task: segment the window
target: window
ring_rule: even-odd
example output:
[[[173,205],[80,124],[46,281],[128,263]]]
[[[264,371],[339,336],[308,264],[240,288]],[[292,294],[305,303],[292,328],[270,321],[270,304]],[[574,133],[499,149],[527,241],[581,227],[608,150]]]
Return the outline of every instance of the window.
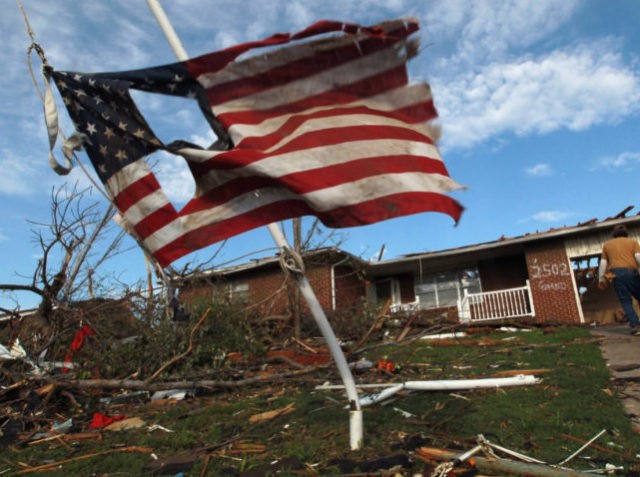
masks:
[[[249,286],[248,282],[236,282],[229,284],[228,288],[229,298],[230,300],[242,302],[247,303],[249,299]]]
[[[465,269],[456,271],[439,273],[416,278],[415,293],[422,309],[448,307],[456,306],[458,300],[464,296],[465,289],[468,293],[476,293],[481,291],[480,280],[477,269]]]

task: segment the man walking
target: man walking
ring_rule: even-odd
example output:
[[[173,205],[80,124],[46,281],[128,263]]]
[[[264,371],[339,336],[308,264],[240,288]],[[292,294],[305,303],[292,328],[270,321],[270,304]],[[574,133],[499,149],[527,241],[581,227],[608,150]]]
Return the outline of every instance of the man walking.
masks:
[[[613,274],[613,286],[631,328],[631,334],[640,336],[640,321],[633,305],[633,297],[640,303],[640,275],[638,271],[640,264],[640,245],[637,240],[629,237],[626,227],[622,223],[615,226],[612,234],[613,238],[604,243],[599,268],[599,289],[606,289],[606,275]]]

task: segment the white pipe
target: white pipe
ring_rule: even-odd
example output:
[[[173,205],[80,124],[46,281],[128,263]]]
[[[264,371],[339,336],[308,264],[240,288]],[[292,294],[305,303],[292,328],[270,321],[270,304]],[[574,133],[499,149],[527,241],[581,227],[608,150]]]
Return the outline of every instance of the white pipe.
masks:
[[[305,276],[300,274],[296,278],[301,292],[306,300],[320,330],[326,342],[330,352],[335,362],[345,386],[350,404],[351,410],[360,410],[358,404],[359,400],[354,380],[346,359],[343,353],[327,318],[319,303],[317,298]],[[274,224],[270,224],[269,229],[271,232],[272,225],[281,234],[280,229]]]
[[[403,384],[405,388],[411,390],[434,391],[457,390],[482,388],[503,387],[526,385],[539,383],[541,380],[532,375],[518,375],[513,377],[453,380],[419,381],[408,381]]]
[[[169,20],[164,10],[158,0],[146,0],[148,5],[155,17],[176,57],[180,61],[185,61],[189,58],[187,52]]]
[[[400,384],[390,387],[378,393],[366,396],[360,399],[360,405],[364,407],[387,399],[404,389],[404,384]]]
[[[485,388],[492,388],[516,386],[535,384],[542,380],[532,375],[518,375],[513,377],[452,380],[418,381],[409,381],[398,384],[382,383],[384,384],[362,384],[357,386],[362,387],[372,387],[377,386],[387,388],[377,393],[360,398],[359,403],[362,407],[370,405],[387,399],[404,389],[419,391],[442,391]],[[314,389],[344,389],[344,385],[319,385]]]
[[[314,318],[325,340],[344,383],[349,401],[350,417],[350,440],[351,450],[357,450],[362,447],[363,437],[362,415],[359,399],[354,380],[344,355],[322,308],[306,277],[302,274],[294,274],[301,292],[308,304]],[[166,37],[178,60],[183,61],[188,60],[188,55],[158,0],[146,0]],[[276,223],[268,224],[268,229],[276,245],[282,250],[287,250],[291,249],[284,235]]]
[[[349,411],[350,441],[350,450],[358,450],[362,448],[363,438],[363,413],[359,406],[360,406],[358,399],[357,403],[358,409]]]
[[[460,338],[467,337],[467,333],[463,332],[453,332],[451,333],[444,333],[428,335],[423,335],[425,336],[420,337],[420,340],[430,340],[445,339]]]

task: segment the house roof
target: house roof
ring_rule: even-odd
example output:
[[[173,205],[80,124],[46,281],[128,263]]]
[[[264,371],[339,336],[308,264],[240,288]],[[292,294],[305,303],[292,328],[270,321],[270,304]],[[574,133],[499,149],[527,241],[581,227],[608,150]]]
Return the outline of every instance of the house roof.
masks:
[[[565,226],[541,232],[530,233],[510,238],[502,237],[493,241],[437,251],[408,254],[396,259],[370,263],[367,270],[370,275],[374,276],[387,275],[395,273],[426,271],[435,270],[446,267],[471,265],[481,259],[499,256],[506,256],[523,252],[526,245],[536,241],[543,241],[565,237],[596,234],[611,229],[618,224],[625,224],[628,228],[640,227],[640,213],[630,217],[625,216],[634,207],[630,206],[614,216],[600,221],[594,219],[571,226]]]
[[[229,267],[213,268],[207,270],[197,271],[189,274],[183,277],[175,276],[169,278],[176,286],[178,282],[200,280],[210,278],[222,278],[247,272],[263,269],[280,267],[281,253],[272,256],[255,259],[245,263]],[[364,263],[360,258],[336,247],[325,247],[308,251],[303,254],[304,261],[318,257],[329,257],[333,255],[341,256],[340,260],[347,258],[357,262]]]

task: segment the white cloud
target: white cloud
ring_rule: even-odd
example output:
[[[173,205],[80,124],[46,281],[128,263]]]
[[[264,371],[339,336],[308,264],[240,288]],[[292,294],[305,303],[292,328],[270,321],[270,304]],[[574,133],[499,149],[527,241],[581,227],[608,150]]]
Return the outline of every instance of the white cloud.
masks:
[[[640,162],[640,152],[624,152],[616,156],[609,156],[598,159],[596,167],[591,170],[603,168],[613,171],[621,170],[625,171],[629,171],[635,168]]]
[[[532,220],[539,222],[557,222],[568,218],[574,215],[573,213],[565,211],[551,210],[545,211],[540,211],[536,213],[531,216]]]
[[[525,170],[526,174],[532,176],[536,177],[549,176],[553,173],[553,171],[550,165],[546,163],[539,163]]]
[[[31,194],[35,188],[39,187],[34,180],[37,174],[38,169],[34,164],[23,157],[15,157],[11,151],[3,150],[0,156],[0,170],[3,172],[0,175],[0,194],[12,196],[23,196]]]
[[[465,148],[499,135],[509,133],[521,136],[533,134],[547,133],[561,129],[580,131],[597,124],[614,124],[623,118],[640,110],[640,74],[624,64],[618,54],[609,51],[601,45],[586,45],[572,51],[558,51],[536,58],[526,58],[510,63],[496,63],[489,65],[478,72],[462,75],[446,83],[434,85],[435,96],[444,128],[443,140],[449,148]]]
[[[302,2],[298,0],[287,2],[286,7],[286,14],[289,20],[294,26],[295,29],[302,29],[318,20],[314,17],[314,13]]]
[[[501,61],[513,50],[535,44],[560,28],[574,13],[581,4],[581,0],[571,0],[560,2],[553,0],[543,0],[532,2],[509,0],[498,2],[491,0],[481,0],[470,2],[463,0],[450,0],[424,6],[424,29],[435,43],[447,41],[454,42],[455,46],[450,56],[439,62],[442,73],[452,69],[466,70],[479,64]]]

